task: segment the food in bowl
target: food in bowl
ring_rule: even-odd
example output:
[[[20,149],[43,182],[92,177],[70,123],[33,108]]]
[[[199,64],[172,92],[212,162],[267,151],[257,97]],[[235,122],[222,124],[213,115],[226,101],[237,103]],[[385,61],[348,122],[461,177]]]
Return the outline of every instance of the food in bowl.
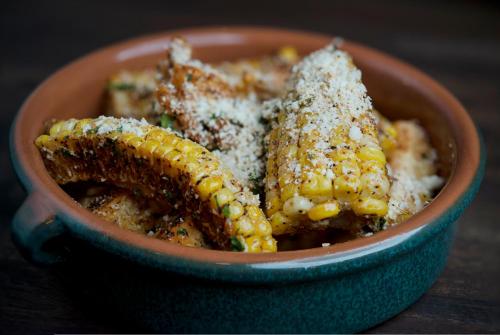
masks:
[[[52,125],[48,133],[39,137],[36,142],[49,173],[61,185],[77,182],[98,182],[102,191],[90,192],[96,185],[82,185],[85,195],[79,201],[96,214],[125,228],[185,245],[248,252],[274,252],[282,244],[294,249],[286,239],[313,236],[310,246],[328,245],[336,240],[324,240],[330,230],[348,232],[352,238],[369,235],[404,221],[424,207],[444,181],[437,174],[435,152],[417,121],[389,121],[374,109],[358,70],[347,53],[333,43],[300,60],[293,48],[285,47],[275,55],[213,65],[192,59],[190,46],[181,39],[174,39],[157,69],[137,72],[123,71],[111,77],[108,89],[109,101],[106,115],[95,119],[61,120]]]

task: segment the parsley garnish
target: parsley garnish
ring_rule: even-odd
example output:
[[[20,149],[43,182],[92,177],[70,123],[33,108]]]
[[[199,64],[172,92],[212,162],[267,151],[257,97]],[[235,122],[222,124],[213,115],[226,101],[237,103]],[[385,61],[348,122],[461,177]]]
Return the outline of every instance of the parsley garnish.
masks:
[[[192,74],[190,73],[189,72],[186,76],[186,80],[189,82],[191,82],[192,78]]]
[[[177,231],[177,235],[186,236],[188,235],[188,233],[186,229],[184,228],[179,228]]]
[[[162,114],[160,118],[160,124],[162,128],[172,128],[173,121],[171,117],[166,114]]]
[[[234,251],[242,251],[244,250],[244,246],[243,245],[237,237],[233,236],[230,238],[231,250]]]
[[[172,200],[174,198],[174,194],[171,192],[167,190],[163,190],[163,192],[165,196],[166,199],[168,200]]]
[[[222,209],[222,214],[225,216],[223,217],[229,218],[231,214],[230,208],[228,204],[226,204]]]
[[[123,131],[123,126],[121,125],[117,128],[117,132],[122,133]]]
[[[108,86],[109,89],[112,90],[118,90],[122,91],[133,90],[136,88],[135,84],[131,83],[121,82],[110,82]]]

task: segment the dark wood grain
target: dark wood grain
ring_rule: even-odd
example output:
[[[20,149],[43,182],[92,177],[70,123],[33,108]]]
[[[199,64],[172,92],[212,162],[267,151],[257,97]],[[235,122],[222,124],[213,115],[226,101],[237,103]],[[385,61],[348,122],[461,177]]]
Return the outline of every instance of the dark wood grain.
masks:
[[[95,315],[71,297],[51,271],[32,266],[21,257],[11,242],[9,230],[10,218],[25,196],[15,177],[8,159],[8,129],[21,103],[36,86],[53,71],[77,57],[110,43],[142,34],[181,27],[205,25],[249,24],[271,25],[319,31],[349,38],[388,52],[417,66],[445,85],[461,100],[481,129],[487,145],[488,161],[486,176],[477,199],[458,222],[458,231],[447,267],[430,291],[406,311],[369,331],[389,333],[477,333],[500,332],[500,196],[500,9],[498,5],[479,2],[388,2],[381,4],[376,2],[288,1],[275,2],[255,0],[239,5],[235,2],[182,0],[174,2],[122,1],[65,1],[35,2],[13,1],[2,4],[1,16],[0,89],[1,94],[0,123],[0,195],[0,333],[107,332],[133,331],[103,316]]]

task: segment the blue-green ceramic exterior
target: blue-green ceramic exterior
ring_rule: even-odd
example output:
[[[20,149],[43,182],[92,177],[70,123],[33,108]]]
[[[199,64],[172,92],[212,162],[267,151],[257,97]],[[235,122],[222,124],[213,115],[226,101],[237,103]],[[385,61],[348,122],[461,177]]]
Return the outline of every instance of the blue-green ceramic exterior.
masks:
[[[154,253],[116,241],[93,231],[73,217],[63,212],[57,213],[56,224],[64,226],[73,238],[121,261],[92,258],[88,268],[79,265],[67,273],[75,274],[91,287],[85,292],[96,292],[104,287],[106,291],[98,293],[99,305],[108,306],[121,318],[149,329],[166,332],[192,332],[245,333],[263,332],[298,333],[337,332],[347,333],[363,330],[392,317],[418,299],[433,283],[444,267],[452,238],[455,222],[475,196],[483,176],[486,157],[482,142],[480,164],[473,181],[458,201],[436,220],[416,230],[393,238],[368,248],[297,261],[261,264],[233,264],[229,265],[199,262]],[[31,192],[31,183],[12,151],[13,164],[23,185]],[[98,277],[95,268],[97,263],[105,262]],[[23,236],[14,226],[13,235]]]

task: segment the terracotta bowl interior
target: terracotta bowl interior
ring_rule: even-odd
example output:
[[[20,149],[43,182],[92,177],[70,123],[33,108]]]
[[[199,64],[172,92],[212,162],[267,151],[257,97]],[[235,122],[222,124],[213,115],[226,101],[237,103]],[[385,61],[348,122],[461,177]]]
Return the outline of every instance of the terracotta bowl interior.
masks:
[[[406,223],[370,237],[338,244],[331,247],[297,251],[280,252],[272,255],[244,255],[219,251],[195,250],[158,241],[125,231],[99,219],[76,205],[48,176],[33,141],[42,132],[44,122],[52,118],[60,119],[89,117],[96,116],[102,109],[105,85],[109,76],[120,69],[139,69],[153,66],[164,56],[164,49],[171,36],[184,35],[194,47],[194,57],[210,62],[215,62],[272,53],[280,45],[293,45],[304,55],[328,44],[332,38],[324,35],[278,30],[247,28],[207,29],[187,30],[131,40],[94,53],[71,64],[51,77],[37,89],[24,105],[18,117],[14,133],[15,150],[25,174],[32,184],[32,188],[45,193],[57,212],[62,210],[95,230],[124,242],[159,252],[164,252],[180,256],[212,261],[247,262],[272,261],[316,256],[363,247],[418,228],[439,216],[463,193],[471,181],[479,161],[479,142],[473,125],[465,111],[453,97],[428,77],[390,57],[345,40],[342,48],[351,53],[357,66],[363,71],[363,80],[377,108],[392,119],[418,119],[428,131],[440,158],[440,174],[448,179],[448,183],[431,205]],[[465,156],[469,166],[463,161]]]

